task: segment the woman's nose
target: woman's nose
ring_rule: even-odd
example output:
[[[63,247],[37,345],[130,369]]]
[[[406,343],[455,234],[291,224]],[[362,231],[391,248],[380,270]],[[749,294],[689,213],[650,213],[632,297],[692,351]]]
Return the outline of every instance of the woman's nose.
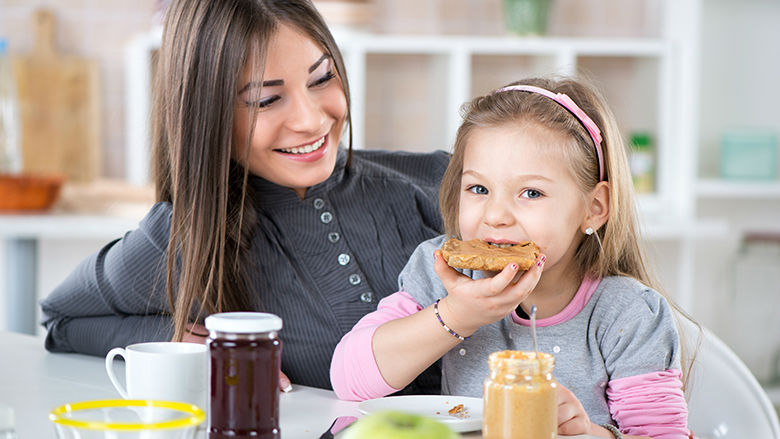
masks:
[[[292,103],[287,120],[287,125],[291,130],[301,132],[319,132],[323,124],[324,113],[318,100],[305,91],[290,95]]]

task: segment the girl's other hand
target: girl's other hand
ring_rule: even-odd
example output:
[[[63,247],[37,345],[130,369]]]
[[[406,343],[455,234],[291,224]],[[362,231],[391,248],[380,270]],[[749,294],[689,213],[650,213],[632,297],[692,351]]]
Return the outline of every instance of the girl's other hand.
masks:
[[[592,424],[584,408],[574,393],[559,383],[558,384],[557,394],[558,410],[558,435],[568,435],[591,434],[595,425]],[[604,436],[598,433],[598,436],[604,437],[612,437],[610,433],[605,429],[598,427],[610,435],[610,436]]]
[[[463,275],[448,265],[441,255],[438,249],[434,254],[434,268],[449,295],[440,301],[439,310],[443,320],[458,334],[468,336],[482,326],[498,321],[514,311],[519,304],[524,301],[533,290],[538,282],[542,273],[546,257],[540,254],[535,265],[515,279],[519,269],[516,264],[510,264],[493,277],[475,280]]]
[[[564,436],[580,435],[581,434],[612,439],[614,439],[614,435],[609,431],[603,427],[592,422],[578,399],[570,390],[558,383],[557,397],[558,405],[558,434]],[[622,435],[626,439],[652,439],[650,437]]]

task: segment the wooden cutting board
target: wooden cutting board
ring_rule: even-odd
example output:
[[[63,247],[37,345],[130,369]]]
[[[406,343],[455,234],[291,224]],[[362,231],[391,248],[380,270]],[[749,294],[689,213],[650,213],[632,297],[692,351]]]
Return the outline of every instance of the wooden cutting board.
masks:
[[[23,168],[25,172],[37,174],[61,174],[71,181],[91,181],[100,174],[100,132],[99,75],[98,66],[95,61],[59,53],[54,45],[54,33],[55,19],[52,11],[41,9],[34,14],[35,45],[32,54],[14,57],[14,69],[18,84],[22,134]]]

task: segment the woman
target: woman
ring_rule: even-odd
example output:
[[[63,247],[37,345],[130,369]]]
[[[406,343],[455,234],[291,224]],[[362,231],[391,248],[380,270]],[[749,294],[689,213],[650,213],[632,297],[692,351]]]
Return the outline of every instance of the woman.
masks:
[[[210,313],[235,310],[261,310],[277,314],[284,320],[282,370],[295,383],[330,389],[328,370],[333,349],[343,335],[384,296],[396,290],[396,277],[418,243],[441,232],[437,202],[439,181],[448,161],[445,153],[417,154],[339,149],[342,132],[349,123],[349,93],[342,58],[322,18],[308,0],[175,0],[167,11],[159,59],[154,112],[155,179],[158,201],[136,230],[111,243],[85,261],[42,303],[47,349],[103,355],[111,348],[140,341],[202,339],[200,322]],[[438,392],[438,380],[434,371],[407,391]]]

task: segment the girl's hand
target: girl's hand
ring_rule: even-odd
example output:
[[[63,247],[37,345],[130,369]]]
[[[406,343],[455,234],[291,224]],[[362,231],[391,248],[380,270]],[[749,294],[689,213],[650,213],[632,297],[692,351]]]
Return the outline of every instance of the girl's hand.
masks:
[[[593,431],[593,427],[597,427],[607,433],[610,436],[597,435],[604,437],[612,437],[611,433],[599,426],[592,424],[585,410],[580,402],[574,394],[569,389],[558,383],[557,397],[558,407],[558,435],[568,435],[591,434]]]
[[[610,439],[614,439],[614,435],[602,426],[592,423],[582,405],[578,399],[570,390],[558,383],[557,397],[558,405],[558,434],[563,436],[578,435],[582,434]],[[652,439],[645,437],[623,435],[627,439]]]
[[[449,327],[462,336],[469,336],[480,327],[502,319],[516,309],[519,304],[525,300],[535,287],[540,278],[546,257],[540,254],[535,265],[524,273],[514,282],[518,269],[517,264],[510,264],[493,277],[477,280],[473,280],[448,266],[438,249],[434,254],[434,268],[448,293],[439,303],[440,314]]]

